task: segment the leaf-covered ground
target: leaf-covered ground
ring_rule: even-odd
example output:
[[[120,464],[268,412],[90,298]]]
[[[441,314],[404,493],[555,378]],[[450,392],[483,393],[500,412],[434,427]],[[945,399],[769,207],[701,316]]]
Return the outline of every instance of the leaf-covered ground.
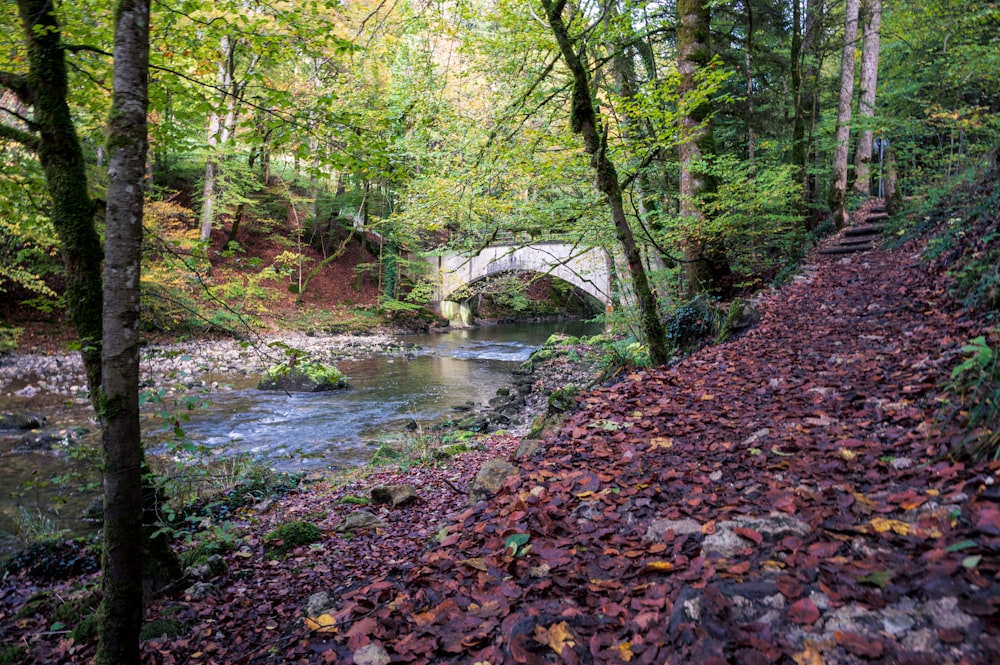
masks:
[[[938,419],[940,393],[965,341],[985,331],[984,323],[951,306],[942,275],[930,271],[913,246],[817,260],[794,283],[765,297],[762,322],[740,338],[701,351],[674,366],[639,373],[582,397],[583,405],[493,499],[469,507],[462,492],[489,456],[508,456],[517,442],[495,436],[484,451],[462,455],[439,467],[377,474],[345,487],[322,485],[284,498],[248,521],[249,534],[200,601],[182,591],[149,607],[148,618],[171,617],[185,623],[182,636],[144,642],[145,659],[157,663],[690,663],[1000,663],[1000,464],[963,464],[943,455],[959,434],[955,422]],[[93,646],[75,644],[65,635],[43,635],[52,619],[43,615],[12,618],[31,590],[21,581],[5,581],[0,617],[6,641],[27,643],[38,662],[85,662]],[[337,530],[356,507],[339,500],[383,483],[412,483],[423,499],[395,508],[369,508],[384,524],[355,532]],[[278,560],[265,557],[261,533],[290,518],[308,519],[323,528],[324,539]]]

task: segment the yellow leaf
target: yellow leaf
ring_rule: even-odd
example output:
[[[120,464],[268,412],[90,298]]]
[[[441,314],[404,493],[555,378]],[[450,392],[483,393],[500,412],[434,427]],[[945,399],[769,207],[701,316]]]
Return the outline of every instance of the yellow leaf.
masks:
[[[903,536],[907,535],[911,532],[911,527],[908,523],[898,520],[882,518],[872,518],[871,525],[874,530],[879,533],[884,533],[890,531]]]
[[[337,633],[336,620],[331,614],[323,614],[315,618],[309,617],[305,617],[305,627],[310,630],[321,633]]]
[[[806,640],[805,649],[801,652],[793,654],[792,658],[796,665],[825,665],[825,662],[815,645],[810,641]]]
[[[476,557],[457,561],[458,564],[484,572],[488,570],[483,557]]]
[[[706,393],[707,394],[704,394],[699,398],[703,401],[710,401],[715,399],[715,395],[710,394]]]
[[[644,571],[649,571],[668,572],[674,570],[674,565],[667,561],[650,561],[643,568]]]
[[[593,495],[595,493],[592,491],[585,491],[575,494],[576,497],[582,499],[587,498]]]
[[[634,654],[631,649],[631,645],[630,642],[623,642],[616,645],[615,646],[619,653],[619,658],[625,662],[629,662],[634,656]]]
[[[546,628],[542,626],[536,626],[534,636],[535,639],[540,643],[548,645],[556,654],[562,654],[564,647],[573,647],[576,643],[574,638],[569,629],[567,622],[563,621]]]
[[[938,489],[930,488],[925,490],[925,492],[928,496],[935,497],[939,496],[940,493]]]
[[[672,439],[667,437],[656,437],[652,439],[651,438],[650,443],[653,448],[659,448],[668,449],[672,447],[674,443]]]
[[[858,455],[854,452],[848,449],[841,447],[838,452],[842,458],[848,461],[854,460]]]

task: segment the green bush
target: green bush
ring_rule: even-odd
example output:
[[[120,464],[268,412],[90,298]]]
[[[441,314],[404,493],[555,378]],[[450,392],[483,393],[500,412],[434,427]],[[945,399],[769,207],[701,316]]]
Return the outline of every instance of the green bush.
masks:
[[[947,409],[944,414],[947,419],[959,417],[965,428],[967,434],[951,452],[959,457],[977,460],[988,459],[993,460],[1000,459],[1000,349],[992,348],[984,336],[979,336],[961,348],[967,359],[954,368],[947,389],[954,399],[947,401]]]
[[[313,543],[322,539],[323,535],[321,530],[313,524],[302,521],[291,521],[281,525],[264,536],[265,549],[270,556],[280,556],[297,547]]]
[[[4,326],[0,324],[0,354],[10,353],[17,349],[20,337],[23,332],[22,328]]]

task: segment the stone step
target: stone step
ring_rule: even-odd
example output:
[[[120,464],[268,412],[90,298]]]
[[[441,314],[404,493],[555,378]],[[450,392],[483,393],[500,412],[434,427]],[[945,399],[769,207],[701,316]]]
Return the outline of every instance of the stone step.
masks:
[[[841,239],[837,244],[840,246],[853,246],[865,244],[871,244],[874,239],[870,236],[849,236]]]
[[[873,235],[881,232],[886,228],[886,224],[864,224],[845,228],[843,232],[845,236],[856,236]]]
[[[869,244],[863,245],[837,246],[819,250],[818,254],[831,255],[848,254],[863,251],[872,250],[873,246]]]
[[[886,219],[888,218],[888,213],[884,211],[876,211],[872,210],[866,217],[866,221],[871,222]]]

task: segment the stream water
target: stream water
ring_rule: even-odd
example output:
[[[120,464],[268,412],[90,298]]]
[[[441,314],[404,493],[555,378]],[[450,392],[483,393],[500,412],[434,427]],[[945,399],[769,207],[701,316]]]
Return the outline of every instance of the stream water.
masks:
[[[404,431],[413,421],[422,428],[456,415],[455,408],[472,403],[484,404],[511,381],[511,372],[554,332],[578,335],[601,333],[601,325],[573,321],[503,325],[400,338],[402,342],[415,348],[405,356],[380,356],[338,363],[338,367],[348,378],[349,390],[310,394],[291,394],[256,391],[256,379],[236,378],[230,381],[232,389],[193,397],[188,421],[180,423],[186,436],[210,455],[248,454],[265,459],[272,468],[282,471],[344,468],[368,463],[376,447],[372,443],[384,433]],[[6,529],[26,506],[43,517],[57,511],[61,520],[72,522],[97,491],[74,492],[71,502],[60,507],[53,498],[67,494],[67,484],[50,487],[52,477],[65,476],[89,463],[58,453],[4,453],[0,459],[0,530]],[[18,409],[47,416],[52,431],[92,426],[88,404],[38,400],[33,404],[5,405],[0,397],[0,411]],[[144,410],[143,432],[151,454],[164,454],[164,419],[156,411],[173,412],[174,405],[158,405]],[[97,445],[96,432],[87,438]],[[0,440],[2,452],[11,449]]]

